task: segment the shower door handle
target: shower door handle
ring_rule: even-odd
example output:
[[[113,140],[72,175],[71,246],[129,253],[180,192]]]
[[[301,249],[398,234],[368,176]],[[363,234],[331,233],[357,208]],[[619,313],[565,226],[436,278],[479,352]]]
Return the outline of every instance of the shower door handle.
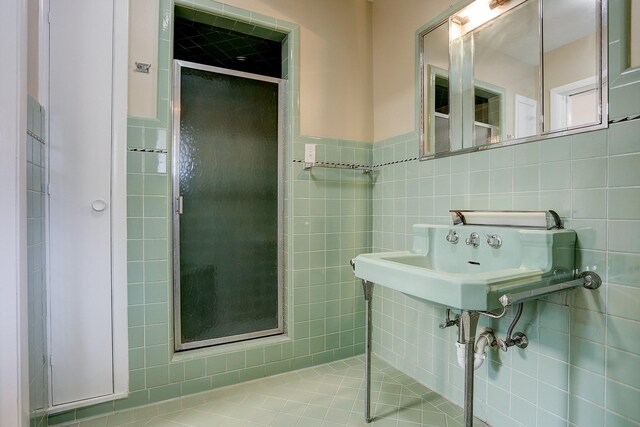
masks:
[[[179,215],[183,214],[183,196],[179,196],[176,200],[176,211]]]

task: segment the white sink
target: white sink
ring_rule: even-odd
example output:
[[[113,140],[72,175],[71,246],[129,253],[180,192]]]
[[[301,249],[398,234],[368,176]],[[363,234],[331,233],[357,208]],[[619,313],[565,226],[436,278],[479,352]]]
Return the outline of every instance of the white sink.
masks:
[[[413,246],[411,251],[373,253],[358,255],[355,259],[355,276],[381,286],[388,287],[414,297],[458,309],[480,311],[491,310],[501,306],[498,298],[504,294],[540,288],[573,279],[576,235],[573,230],[547,230],[492,226],[459,225],[453,226],[419,224],[413,226]],[[492,247],[487,242],[487,237],[497,235],[501,240],[500,247]],[[477,247],[464,241],[474,232],[478,233]],[[459,240],[454,244],[446,239],[454,230]]]

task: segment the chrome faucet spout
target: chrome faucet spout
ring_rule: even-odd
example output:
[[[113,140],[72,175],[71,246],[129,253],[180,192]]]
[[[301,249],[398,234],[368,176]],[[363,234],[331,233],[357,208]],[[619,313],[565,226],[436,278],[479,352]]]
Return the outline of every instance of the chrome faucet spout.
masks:
[[[474,247],[478,247],[479,245],[479,239],[480,237],[478,233],[476,232],[472,232],[470,236],[464,240],[467,245],[471,245]]]

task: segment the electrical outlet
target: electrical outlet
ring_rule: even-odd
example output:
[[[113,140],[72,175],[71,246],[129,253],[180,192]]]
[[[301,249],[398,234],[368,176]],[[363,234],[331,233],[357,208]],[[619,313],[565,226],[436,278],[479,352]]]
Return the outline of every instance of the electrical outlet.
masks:
[[[304,158],[305,163],[315,163],[316,159],[316,144],[305,144],[305,160]]]

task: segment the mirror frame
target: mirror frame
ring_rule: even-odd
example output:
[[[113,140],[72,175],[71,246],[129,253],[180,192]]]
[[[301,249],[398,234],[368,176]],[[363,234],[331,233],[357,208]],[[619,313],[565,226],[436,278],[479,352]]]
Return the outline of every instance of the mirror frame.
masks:
[[[580,126],[572,128],[545,132],[531,136],[477,146],[468,147],[453,151],[450,150],[450,137],[449,141],[449,151],[429,152],[425,150],[426,139],[425,128],[426,107],[425,98],[426,91],[425,84],[425,76],[426,70],[424,54],[424,36],[443,24],[447,24],[450,17],[473,2],[475,0],[461,0],[416,31],[416,48],[418,56],[416,78],[417,76],[419,90],[417,90],[419,108],[416,108],[418,129],[419,155],[420,161],[463,154],[490,149],[559,137],[608,128],[609,124],[608,63],[608,0],[596,0],[596,9],[599,13],[599,24],[596,29],[596,37],[600,39],[599,48],[600,59],[599,63],[600,87],[600,123]],[[540,69],[540,83],[541,99],[544,99],[543,69]],[[544,3],[541,2],[539,19],[541,23]],[[541,45],[540,56],[544,54]],[[499,15],[494,19],[501,19]],[[450,70],[448,79],[451,79]],[[448,133],[451,134],[451,127]]]

